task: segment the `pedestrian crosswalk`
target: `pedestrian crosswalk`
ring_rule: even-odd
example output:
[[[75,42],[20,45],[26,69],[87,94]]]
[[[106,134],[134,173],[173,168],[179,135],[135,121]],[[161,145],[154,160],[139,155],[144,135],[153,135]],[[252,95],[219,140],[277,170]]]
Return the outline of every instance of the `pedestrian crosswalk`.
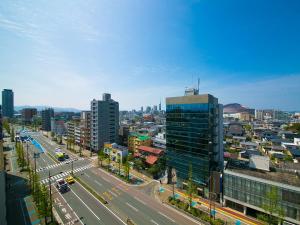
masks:
[[[61,166],[67,164],[71,163],[73,160],[73,162],[76,161],[80,161],[85,159],[83,158],[73,158],[75,159],[66,160],[66,161],[55,164],[49,165],[49,166],[37,169],[37,172],[39,172],[50,169]]]
[[[57,180],[58,179],[63,178],[69,175],[73,171],[69,170],[68,171],[58,174],[54,176],[50,176],[52,177],[50,179],[51,183]],[[90,168],[94,166],[91,164],[88,165],[74,169],[73,172],[73,173],[77,173]],[[45,184],[47,184],[49,182],[49,178],[46,178],[42,180],[41,179],[40,183]]]

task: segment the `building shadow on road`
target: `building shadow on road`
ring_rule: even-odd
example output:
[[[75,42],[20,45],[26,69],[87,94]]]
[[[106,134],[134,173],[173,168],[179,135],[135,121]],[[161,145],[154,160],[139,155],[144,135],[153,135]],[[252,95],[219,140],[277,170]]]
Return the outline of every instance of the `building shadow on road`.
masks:
[[[35,212],[33,203],[30,201],[26,201],[30,196],[29,188],[28,188],[27,184],[27,180],[21,176],[19,176],[7,173],[6,176],[6,198],[7,216],[7,220],[8,224],[18,224],[23,225],[23,224],[27,225],[31,224],[31,217],[34,216],[34,212]]]

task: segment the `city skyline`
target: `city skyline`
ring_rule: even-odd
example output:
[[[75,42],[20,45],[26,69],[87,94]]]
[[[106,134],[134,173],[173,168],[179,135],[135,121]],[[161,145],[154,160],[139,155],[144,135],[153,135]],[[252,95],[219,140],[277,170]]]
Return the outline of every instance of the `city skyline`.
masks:
[[[299,57],[300,47],[297,43],[300,37],[299,31],[295,30],[300,17],[297,13],[300,7],[299,1],[291,1],[288,5],[283,1],[272,2],[268,1],[261,2],[249,1],[241,3],[237,1],[215,1],[163,2],[129,2],[91,1],[66,2],[63,8],[59,1],[43,2],[1,1],[0,6],[0,40],[2,44],[0,58],[2,65],[0,70],[1,88],[13,88],[16,98],[15,105],[46,105],[58,107],[72,107],[80,109],[88,109],[90,100],[101,97],[102,92],[112,93],[122,110],[138,109],[143,105],[158,105],[160,98],[165,106],[165,97],[181,96],[185,87],[196,86],[198,76],[201,80],[200,93],[209,93],[218,97],[222,104],[237,102],[252,108],[274,108],[284,110],[300,110],[300,103],[297,98],[300,94],[300,66],[297,61]]]

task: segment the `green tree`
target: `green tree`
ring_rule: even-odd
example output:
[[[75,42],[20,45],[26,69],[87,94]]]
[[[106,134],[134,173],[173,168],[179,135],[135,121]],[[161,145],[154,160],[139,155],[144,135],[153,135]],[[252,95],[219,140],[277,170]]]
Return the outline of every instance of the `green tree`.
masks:
[[[104,159],[105,161],[106,156],[103,150],[104,149],[100,149],[98,152],[98,166],[99,164],[102,168],[103,164],[102,166]]]
[[[285,128],[287,130],[300,134],[300,123],[295,123]]]
[[[3,127],[10,136],[10,130],[11,132],[10,128],[10,125],[7,119],[4,119],[2,123]]]
[[[11,142],[14,142],[15,138],[15,133],[14,128],[12,125],[11,132]]]
[[[128,159],[130,158],[126,157],[125,161],[123,165],[124,165],[124,168],[125,176],[128,182],[129,182],[130,168],[130,163]]]
[[[108,171],[110,169],[111,165],[111,155],[110,150],[107,156],[108,160]]]
[[[45,185],[43,185],[41,186],[40,195],[40,201],[39,214],[44,217],[45,223],[46,225],[47,223],[47,218],[51,215],[51,211],[50,196],[48,190]]]
[[[290,155],[285,155],[284,159],[282,160],[289,162],[293,162],[293,157]]]
[[[262,204],[262,207],[266,212],[268,216],[267,220],[268,224],[275,224],[279,222],[273,219],[276,217],[274,216],[278,217],[278,218],[281,223],[284,217],[284,211],[281,205],[280,204],[280,198],[278,188],[275,186],[271,186],[270,190],[267,192],[265,197],[266,201]]]
[[[193,175],[192,168],[192,164],[190,164],[189,167],[188,179],[187,186],[187,190],[189,205],[189,209],[191,209],[192,205],[192,199],[193,197],[196,192],[196,187],[193,181],[192,176]]]
[[[121,174],[120,175],[121,172],[121,162],[122,160],[120,155],[118,153],[117,158],[118,167],[118,171],[119,177]]]
[[[21,142],[17,142],[16,144],[17,160],[18,164],[21,168],[21,170],[24,170],[24,166],[25,168],[27,161],[26,163],[25,157],[23,145],[22,146]]]

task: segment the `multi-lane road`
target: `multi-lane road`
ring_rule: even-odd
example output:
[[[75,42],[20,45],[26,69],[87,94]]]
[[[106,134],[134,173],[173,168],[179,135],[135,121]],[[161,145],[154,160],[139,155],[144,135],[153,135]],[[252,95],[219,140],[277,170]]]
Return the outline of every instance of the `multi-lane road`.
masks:
[[[172,208],[164,205],[138,189],[136,186],[127,184],[112,175],[101,169],[93,167],[91,159],[81,158],[63,148],[64,151],[68,153],[70,157],[67,161],[58,163],[54,160],[56,144],[39,133],[33,133],[30,135],[41,144],[45,152],[40,154],[40,157],[36,159],[37,170],[42,183],[47,184],[49,180],[49,170],[51,175],[50,180],[53,184],[57,178],[65,177],[71,172],[73,163],[73,173],[100,195],[107,200],[108,204],[105,205],[100,202],[81,185],[78,183],[72,184],[69,192],[62,194],[53,186],[53,193],[54,206],[61,219],[64,224],[104,224],[108,225],[119,224],[125,224],[128,217],[136,224],[141,225],[164,225],[175,224],[190,225],[201,224],[184,214],[178,212]],[[29,154],[33,157],[33,153],[39,151],[32,145],[29,146]]]

